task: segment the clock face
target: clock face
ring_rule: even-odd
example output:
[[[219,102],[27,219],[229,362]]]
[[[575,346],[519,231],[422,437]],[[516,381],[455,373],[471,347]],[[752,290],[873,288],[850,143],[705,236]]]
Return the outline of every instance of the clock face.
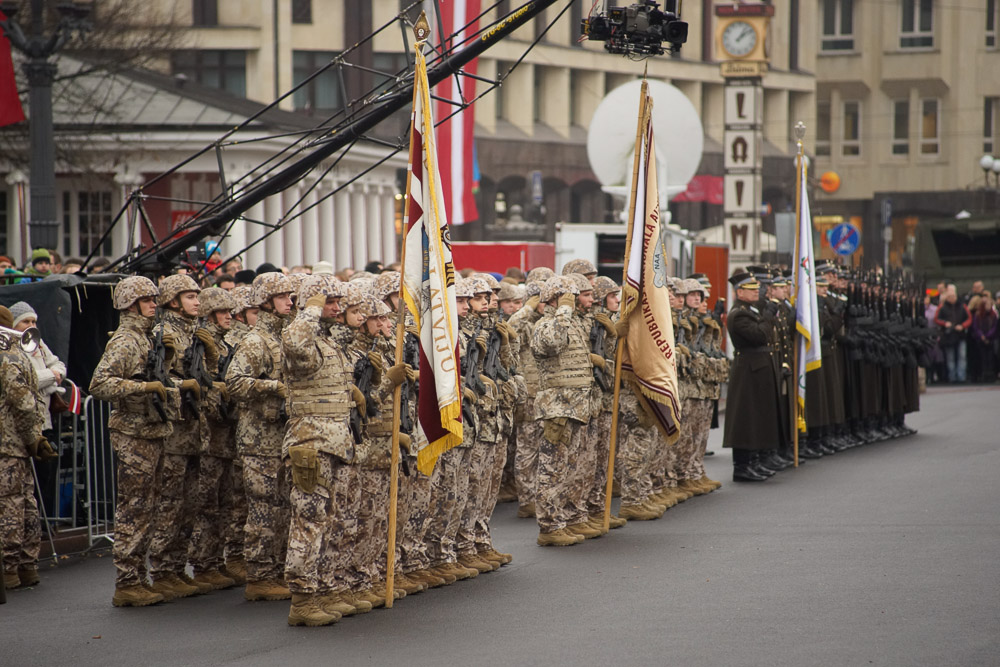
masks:
[[[744,21],[735,21],[727,26],[724,30],[722,36],[722,46],[728,54],[734,57],[743,57],[751,53],[754,49],[756,45],[758,37],[757,32],[752,25]]]

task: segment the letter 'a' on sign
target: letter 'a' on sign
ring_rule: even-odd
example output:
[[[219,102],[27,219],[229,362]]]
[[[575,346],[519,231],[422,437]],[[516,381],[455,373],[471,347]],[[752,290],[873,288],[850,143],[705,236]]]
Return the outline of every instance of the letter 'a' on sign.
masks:
[[[763,166],[759,163],[761,153],[759,145],[759,134],[753,130],[725,130],[724,135],[724,166],[725,170],[736,169],[758,169]]]

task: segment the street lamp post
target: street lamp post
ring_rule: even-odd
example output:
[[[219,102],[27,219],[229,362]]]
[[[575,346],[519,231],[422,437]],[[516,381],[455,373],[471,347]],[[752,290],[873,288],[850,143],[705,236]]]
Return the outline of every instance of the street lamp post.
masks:
[[[27,57],[23,65],[29,84],[30,184],[30,219],[28,224],[31,248],[57,249],[59,228],[56,212],[55,165],[52,99],[52,84],[57,73],[57,66],[49,60],[75,34],[89,31],[91,26],[88,20],[90,13],[90,3],[72,2],[60,2],[55,6],[61,18],[52,34],[45,35],[45,0],[30,0],[30,24],[27,36],[16,18],[22,3],[6,0],[0,6],[7,19],[0,26],[12,45]]]

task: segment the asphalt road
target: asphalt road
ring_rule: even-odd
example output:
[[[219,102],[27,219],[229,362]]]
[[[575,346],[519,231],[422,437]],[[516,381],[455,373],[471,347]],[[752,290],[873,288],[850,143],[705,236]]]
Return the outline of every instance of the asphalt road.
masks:
[[[1000,472],[1000,389],[933,390],[924,396],[924,410],[907,420],[920,434],[852,450],[783,473],[761,485],[728,483],[730,457],[717,447],[721,434],[712,432],[718,454],[708,459],[709,474],[725,482],[723,489],[672,508],[659,522],[634,522],[608,536],[566,549],[537,548],[533,522],[515,519],[513,504],[501,505],[494,522],[497,545],[515,555],[514,563],[497,572],[397,601],[393,610],[378,610],[317,630],[286,627],[287,602],[246,603],[236,590],[140,609],[115,609],[110,604],[114,574],[110,557],[95,557],[42,571],[43,583],[33,590],[8,592],[9,604],[0,607],[0,665],[443,665],[927,665],[994,665],[1000,663],[1000,495],[995,491]]]

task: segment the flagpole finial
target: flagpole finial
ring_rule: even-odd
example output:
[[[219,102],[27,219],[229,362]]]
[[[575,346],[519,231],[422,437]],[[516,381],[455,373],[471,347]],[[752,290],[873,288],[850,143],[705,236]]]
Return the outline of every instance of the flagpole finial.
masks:
[[[424,42],[430,37],[430,26],[425,12],[422,11],[418,19],[415,23],[413,29],[415,39],[419,44]]]
[[[797,142],[801,142],[804,138],[806,130],[806,126],[801,120],[795,124],[794,128],[794,132]]]

